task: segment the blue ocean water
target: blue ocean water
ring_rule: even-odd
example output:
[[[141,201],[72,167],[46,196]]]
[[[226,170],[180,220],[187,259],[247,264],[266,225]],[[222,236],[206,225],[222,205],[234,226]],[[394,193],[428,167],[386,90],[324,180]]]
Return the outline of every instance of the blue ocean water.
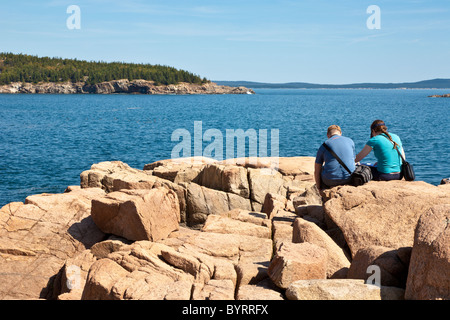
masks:
[[[119,160],[141,170],[145,164],[171,157],[172,150],[179,142],[170,140],[175,129],[186,129],[194,137],[194,121],[202,121],[203,132],[209,129],[219,129],[225,137],[226,129],[256,129],[279,130],[279,156],[315,156],[317,149],[326,138],[326,128],[332,124],[340,125],[344,134],[355,141],[358,153],[370,137],[369,127],[374,119],[383,119],[391,131],[401,137],[408,160],[414,165],[418,179],[437,185],[442,179],[450,176],[448,157],[450,149],[448,125],[449,121],[450,99],[428,98],[428,95],[449,93],[445,90],[332,90],[260,89],[253,95],[17,95],[0,95],[0,206],[13,201],[23,201],[30,194],[63,192],[67,186],[79,184],[79,175],[93,164],[103,161]],[[363,161],[376,161],[372,154]]]

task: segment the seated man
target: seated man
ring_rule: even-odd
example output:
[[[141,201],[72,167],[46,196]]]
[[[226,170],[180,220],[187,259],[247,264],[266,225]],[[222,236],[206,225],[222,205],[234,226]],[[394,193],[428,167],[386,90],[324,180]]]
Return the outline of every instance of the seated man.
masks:
[[[322,144],[318,150],[315,162],[315,179],[317,187],[319,191],[339,185],[350,184],[350,174]],[[355,145],[352,139],[342,136],[342,132],[340,127],[336,125],[333,125],[328,128],[327,133],[328,140],[324,143],[333,150],[336,155],[342,160],[349,170],[353,172],[355,169]]]

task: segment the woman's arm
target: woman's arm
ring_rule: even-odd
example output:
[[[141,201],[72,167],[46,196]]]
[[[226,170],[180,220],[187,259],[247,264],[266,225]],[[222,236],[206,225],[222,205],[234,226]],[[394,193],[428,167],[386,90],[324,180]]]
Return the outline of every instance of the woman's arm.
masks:
[[[357,163],[361,161],[363,159],[372,151],[372,147],[365,145],[364,147],[356,157],[355,159],[355,163]]]

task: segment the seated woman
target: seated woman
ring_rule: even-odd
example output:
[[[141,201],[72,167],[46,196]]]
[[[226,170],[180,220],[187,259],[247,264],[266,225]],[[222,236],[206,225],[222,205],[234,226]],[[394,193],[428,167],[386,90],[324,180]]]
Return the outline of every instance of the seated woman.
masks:
[[[363,159],[373,150],[378,162],[376,167],[372,167],[373,180],[383,181],[396,180],[402,180],[401,171],[402,160],[396,149],[397,148],[405,158],[400,138],[396,135],[392,133],[389,133],[385,124],[382,120],[375,120],[371,126],[371,137],[365,146],[355,158],[355,162],[359,162]]]

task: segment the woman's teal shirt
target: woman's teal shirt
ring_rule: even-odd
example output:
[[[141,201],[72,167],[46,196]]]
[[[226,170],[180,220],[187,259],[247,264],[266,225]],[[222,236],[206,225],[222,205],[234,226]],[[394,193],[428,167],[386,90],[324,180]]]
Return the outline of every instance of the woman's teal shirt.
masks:
[[[371,138],[367,143],[368,146],[372,147],[375,156],[378,162],[377,166],[377,170],[382,173],[393,173],[401,171],[401,167],[402,161],[400,156],[394,148],[393,144],[388,138],[385,134],[381,134]],[[402,151],[402,143],[399,137],[393,133],[389,133],[394,141],[401,147],[397,147],[401,153]]]

